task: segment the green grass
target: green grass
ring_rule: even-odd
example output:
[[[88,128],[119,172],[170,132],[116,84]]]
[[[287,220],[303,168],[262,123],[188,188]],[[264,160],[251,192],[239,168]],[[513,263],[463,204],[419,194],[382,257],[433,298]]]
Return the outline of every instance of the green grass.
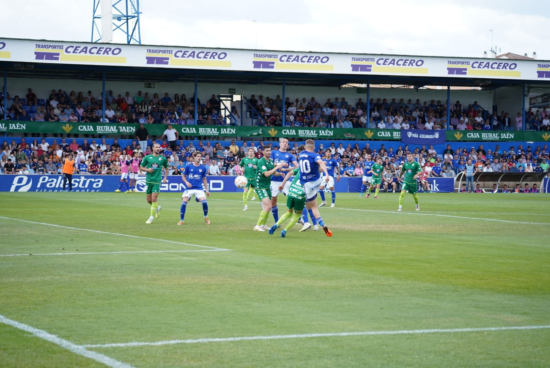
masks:
[[[420,195],[421,213],[415,213],[412,197],[406,196],[403,213],[396,213],[398,195],[382,194],[378,200],[361,198],[354,194],[338,194],[337,207],[322,209],[323,218],[335,235],[329,239],[321,232],[298,233],[298,225],[284,238],[251,231],[260,213],[257,201],[249,203],[250,211],[243,212],[239,194],[214,194],[209,201],[211,226],[204,225],[201,206],[193,201],[189,204],[184,227],[175,226],[179,218],[180,194],[160,194],[159,202],[163,207],[160,220],[145,226],[149,211],[143,194],[75,193],[1,193],[2,217],[138,236],[133,238],[35,224],[0,218],[0,254],[33,254],[19,257],[0,257],[0,315],[48,332],[79,345],[195,339],[321,333],[550,325],[550,197],[539,195],[473,195],[442,194]],[[479,332],[360,336],[220,342],[137,347],[102,347],[90,349],[136,367],[216,366],[358,366],[547,366],[550,359],[550,329]],[[98,366],[102,365],[9,326],[0,324],[0,366],[29,367],[51,367]],[[185,250],[201,250],[188,243],[231,250],[211,252],[113,254],[40,256],[45,253],[115,252]],[[169,240],[185,244],[146,240],[141,237]]]

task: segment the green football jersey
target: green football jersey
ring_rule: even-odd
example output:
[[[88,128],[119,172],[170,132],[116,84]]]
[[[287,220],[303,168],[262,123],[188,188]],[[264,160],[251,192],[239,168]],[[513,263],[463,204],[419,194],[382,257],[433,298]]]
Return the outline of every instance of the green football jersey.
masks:
[[[289,188],[288,196],[291,197],[302,200],[305,200],[305,193],[300,181],[299,169],[297,168],[293,170],[293,175],[296,175],[295,176]]]
[[[378,164],[374,164],[371,169],[373,173],[375,173],[378,175],[373,175],[373,178],[380,179],[381,179],[381,173],[383,172],[384,168],[383,166]]]
[[[253,158],[245,157],[241,160],[240,165],[242,167],[244,167],[244,175],[250,182],[250,179],[255,179],[256,177],[257,172],[257,168],[253,168],[258,166],[258,158]]]
[[[269,160],[263,157],[258,161],[257,170],[257,177],[256,182],[257,180],[256,187],[258,189],[269,189],[271,182],[271,176],[266,177],[263,173],[271,170],[275,168],[274,162],[270,159]]]
[[[415,161],[411,163],[407,162],[403,165],[402,172],[405,173],[404,181],[405,183],[414,184],[416,183],[416,179],[414,179],[414,176],[422,171],[422,169],[419,163]]]
[[[162,168],[168,168],[168,161],[165,156],[158,155],[160,156],[148,155],[141,162],[140,166],[147,168],[152,168],[155,170],[151,173],[147,172],[146,177],[146,183],[153,184],[160,184],[162,180]]]

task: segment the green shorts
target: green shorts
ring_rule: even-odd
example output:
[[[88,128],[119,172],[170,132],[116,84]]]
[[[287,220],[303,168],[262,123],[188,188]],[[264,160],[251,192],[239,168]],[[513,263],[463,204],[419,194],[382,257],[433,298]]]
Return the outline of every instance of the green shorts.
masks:
[[[160,184],[147,183],[146,186],[146,194],[159,193],[160,191]]]
[[[260,201],[261,202],[264,198],[268,198],[271,200],[272,198],[271,189],[261,189],[255,188],[256,192]]]
[[[256,179],[255,177],[253,178],[245,178],[247,179],[247,183],[246,188],[255,188],[256,186]]]
[[[402,186],[402,191],[406,191],[411,194],[416,194],[418,190],[416,181],[413,185],[413,183],[408,183],[404,182]]]
[[[304,209],[306,203],[305,198],[301,199],[296,198],[291,196],[287,196],[287,206],[288,208],[297,212],[302,212]]]
[[[381,183],[381,178],[377,177],[373,177],[371,183],[371,185],[375,186],[376,185],[380,185]]]

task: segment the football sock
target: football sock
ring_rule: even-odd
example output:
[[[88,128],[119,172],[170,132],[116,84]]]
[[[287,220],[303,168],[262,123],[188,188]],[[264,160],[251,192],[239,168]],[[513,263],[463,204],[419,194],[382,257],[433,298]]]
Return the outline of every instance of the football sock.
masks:
[[[377,188],[375,192],[375,196],[378,196],[379,192],[379,188]]]
[[[279,219],[277,222],[277,226],[280,227],[287,219],[291,217],[293,213],[291,212],[285,212]]]
[[[402,205],[404,197],[405,197],[406,192],[404,191],[402,191],[399,198],[399,205]]]
[[[187,205],[187,202],[183,201],[182,202],[180,209],[180,220],[183,221],[184,221],[185,214]]]
[[[414,199],[416,204],[420,203],[419,202],[419,199],[417,193],[414,193],[413,196]]]
[[[324,227],[325,226],[323,221],[322,218],[323,217],[320,217],[316,219],[316,222],[322,227]]]
[[[336,192],[334,191],[332,191],[332,202],[334,205],[336,197]]]
[[[246,207],[248,200],[248,192],[243,192],[243,202]]]
[[[361,187],[361,195],[364,193],[365,189],[366,188],[364,184],[362,184]]]
[[[123,190],[122,189],[124,183],[125,182],[121,180],[119,184],[119,190]]]
[[[313,225],[317,225],[317,222],[315,218],[311,209],[309,210],[308,210],[310,218],[311,216],[312,223]]]
[[[257,223],[257,226],[260,226],[265,223],[266,220],[267,222],[268,212],[262,210],[260,214],[260,216]]]
[[[151,208],[150,212],[151,216],[154,216],[158,207],[158,203],[157,202],[153,202],[151,206]]]
[[[275,221],[276,222],[277,222],[279,218],[278,213],[278,209],[277,205],[276,205],[272,207],[271,212],[272,210],[273,217]]]
[[[307,209],[303,211],[302,214],[302,218],[304,223],[305,223],[309,222],[308,217],[308,213]]]
[[[254,190],[251,188],[250,187],[248,191],[247,200],[248,200],[252,197],[254,197]]]
[[[206,200],[206,199],[201,201],[203,209],[204,217],[207,217],[208,213],[208,204]]]
[[[319,193],[321,198],[324,203],[325,201],[325,195],[324,190],[320,190]]]
[[[298,213],[294,213],[290,220],[289,224],[286,226],[285,231],[288,231],[297,223],[301,216],[302,215]],[[291,214],[289,213],[288,213],[289,215]]]

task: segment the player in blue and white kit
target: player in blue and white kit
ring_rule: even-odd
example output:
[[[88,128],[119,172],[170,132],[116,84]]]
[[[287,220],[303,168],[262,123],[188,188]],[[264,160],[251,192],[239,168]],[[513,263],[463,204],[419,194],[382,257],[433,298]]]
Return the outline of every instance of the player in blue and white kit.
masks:
[[[207,168],[201,164],[202,154],[198,151],[196,151],[192,154],[193,160],[192,164],[187,165],[181,178],[186,186],[186,189],[182,196],[182,204],[180,210],[180,220],[177,225],[183,225],[186,209],[188,202],[192,196],[195,196],[196,200],[201,202],[203,207],[204,219],[207,225],[211,223],[208,217],[208,205],[206,199],[210,194],[208,189],[208,185],[206,177]]]
[[[272,209],[271,209],[275,222],[278,222],[279,217],[278,216],[277,197],[280,192],[279,187],[285,176],[288,171],[291,171],[298,167],[298,164],[295,157],[288,151],[289,145],[288,139],[284,138],[280,138],[279,143],[279,150],[272,150],[271,157],[275,166],[281,163],[287,164],[277,171],[281,175],[273,175],[271,179],[271,183],[270,187],[272,196]],[[288,181],[285,186],[282,192],[286,194],[292,182]]]
[[[325,152],[325,157],[322,159],[326,166],[327,171],[329,176],[329,180],[327,183],[323,179],[321,184],[319,193],[322,200],[321,207],[326,205],[325,196],[325,189],[327,186],[332,195],[332,202],[331,207],[335,207],[336,192],[335,191],[334,172],[337,171],[337,181],[340,181],[340,171],[338,163],[332,156],[331,150],[327,149]],[[324,179],[324,176],[321,178]]]
[[[370,155],[367,155],[367,159],[364,163],[364,173],[362,179],[361,193],[360,196],[362,196],[366,189],[367,193],[366,198],[369,198],[370,194],[368,190],[370,185],[372,181],[372,173],[371,171],[373,166],[375,162],[372,159]]]
[[[315,153],[315,142],[311,139],[307,139],[305,146],[306,150],[301,152],[299,156],[300,176],[300,181],[304,189],[306,197],[306,208],[312,211],[313,216],[325,232],[327,236],[331,237],[332,233],[324,223],[320,215],[316,200],[317,196],[322,180],[328,183],[329,177],[326,166],[319,154]],[[324,175],[324,179],[321,178],[321,171]]]

